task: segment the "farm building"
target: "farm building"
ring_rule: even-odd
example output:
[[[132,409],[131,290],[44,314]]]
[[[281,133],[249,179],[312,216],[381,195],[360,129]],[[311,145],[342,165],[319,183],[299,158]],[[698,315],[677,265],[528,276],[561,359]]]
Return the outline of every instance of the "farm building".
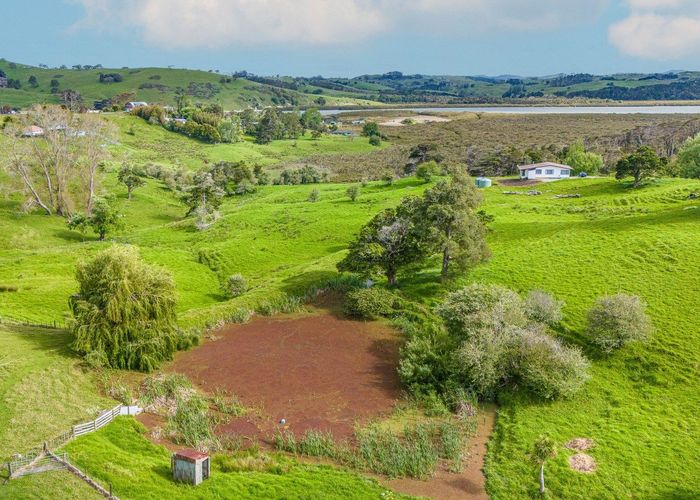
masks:
[[[570,177],[572,169],[570,166],[549,162],[517,166],[520,173],[520,178],[524,180],[556,180]]]
[[[191,449],[186,449],[173,454],[171,460],[171,465],[173,477],[175,481],[196,485],[200,484],[204,480],[208,478],[210,474],[210,459],[207,454]]]
[[[140,102],[136,101],[138,102],[130,102],[126,103],[125,107],[125,111],[129,112],[139,107],[148,106],[148,103],[144,102]]]

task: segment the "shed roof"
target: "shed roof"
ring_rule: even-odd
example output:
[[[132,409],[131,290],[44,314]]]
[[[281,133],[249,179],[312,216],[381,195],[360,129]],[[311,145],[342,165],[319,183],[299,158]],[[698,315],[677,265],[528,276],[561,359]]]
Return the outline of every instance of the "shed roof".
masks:
[[[196,462],[208,458],[208,455],[193,449],[185,449],[179,451],[175,453],[175,458],[185,460],[191,462]]]
[[[554,162],[543,162],[541,163],[531,164],[518,166],[518,170],[531,170],[537,168],[556,167],[561,169],[572,170],[572,167],[563,164],[559,164]]]

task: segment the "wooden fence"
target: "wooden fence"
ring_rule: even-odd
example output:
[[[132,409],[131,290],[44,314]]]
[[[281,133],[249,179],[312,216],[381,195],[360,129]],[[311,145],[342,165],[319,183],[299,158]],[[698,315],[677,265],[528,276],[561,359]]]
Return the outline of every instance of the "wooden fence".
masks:
[[[73,426],[71,439],[97,430],[111,422],[116,417],[120,415],[122,410],[123,405],[120,404],[111,409],[103,411],[95,420],[85,423]]]

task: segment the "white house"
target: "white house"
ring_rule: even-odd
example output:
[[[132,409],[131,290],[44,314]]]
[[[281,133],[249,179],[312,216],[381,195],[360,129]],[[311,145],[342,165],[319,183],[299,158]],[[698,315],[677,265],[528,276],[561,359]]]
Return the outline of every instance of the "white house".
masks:
[[[517,166],[520,173],[520,178],[524,180],[543,180],[543,181],[564,179],[570,177],[572,169],[570,166],[549,162]]]

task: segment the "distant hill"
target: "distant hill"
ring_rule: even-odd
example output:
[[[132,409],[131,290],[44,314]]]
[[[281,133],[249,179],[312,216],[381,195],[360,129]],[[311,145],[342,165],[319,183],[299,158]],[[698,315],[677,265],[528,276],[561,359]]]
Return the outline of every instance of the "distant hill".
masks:
[[[621,101],[645,101],[700,100],[700,72],[678,71],[664,73],[600,75],[584,74],[562,74],[544,77],[490,76],[408,75],[396,71],[388,73],[345,78],[262,76],[242,72],[230,75],[196,70],[164,68],[108,68],[95,67],[53,68],[29,66],[0,59],[0,88],[0,106],[23,107],[33,103],[60,102],[61,94],[68,90],[78,92],[87,108],[113,101],[136,100],[169,105],[174,104],[176,91],[180,88],[193,102],[218,102],[227,110],[269,106],[368,106],[396,103],[467,104],[602,99]]]
[[[196,70],[161,68],[112,68],[90,67],[86,69],[34,67],[0,59],[0,77],[19,88],[0,88],[0,106],[24,107],[34,103],[58,103],[62,92],[70,90],[79,92],[85,105],[92,108],[94,102],[110,99],[121,94],[122,99],[143,101],[171,105],[175,103],[175,90],[182,87],[193,102],[218,102],[226,109],[242,109],[248,107],[261,107],[273,105],[286,106],[303,106],[324,105],[337,106],[378,104],[366,101],[346,92],[307,86],[303,89],[286,88],[279,80],[274,86],[252,76],[228,75]]]

